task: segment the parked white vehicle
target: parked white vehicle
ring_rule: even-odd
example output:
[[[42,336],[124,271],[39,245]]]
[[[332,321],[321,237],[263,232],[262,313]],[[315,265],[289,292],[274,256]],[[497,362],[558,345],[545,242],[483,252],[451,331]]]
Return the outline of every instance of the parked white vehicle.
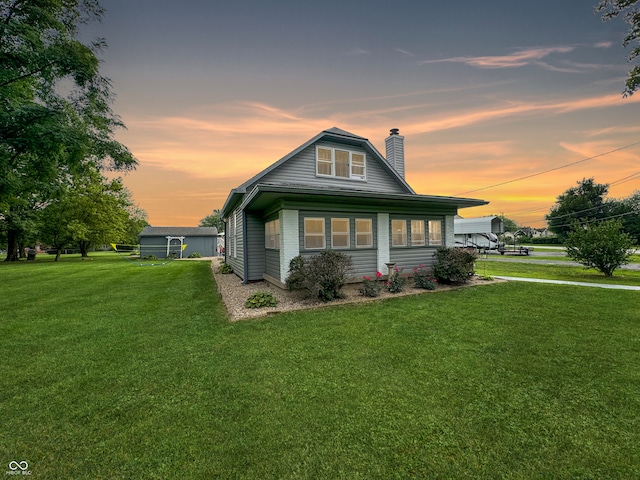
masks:
[[[461,247],[496,250],[501,247],[498,236],[504,232],[504,225],[502,219],[497,216],[491,216],[465,219],[456,215],[454,222],[454,231],[455,245]]]

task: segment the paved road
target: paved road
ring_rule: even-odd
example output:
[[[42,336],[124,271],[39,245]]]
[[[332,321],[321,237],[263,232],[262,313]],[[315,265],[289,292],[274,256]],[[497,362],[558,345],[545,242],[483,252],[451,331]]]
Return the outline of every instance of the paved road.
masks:
[[[605,284],[582,282],[555,280],[529,278],[521,277],[499,276],[494,276],[494,278],[512,281],[516,281],[540,283],[583,286],[588,287],[604,288],[609,289],[632,290],[640,291],[640,286],[619,285]]]
[[[530,263],[535,264],[555,265],[578,266],[582,266],[582,264],[576,262],[556,260],[540,259],[535,258],[535,253],[531,256],[518,257],[508,256],[503,256],[496,254],[488,254],[486,257],[487,261],[502,262]],[[622,270],[633,270],[637,271],[640,270],[640,263],[632,263],[618,267]],[[540,252],[539,255],[544,256],[549,256],[549,253]],[[485,256],[481,255],[479,259],[484,260]]]

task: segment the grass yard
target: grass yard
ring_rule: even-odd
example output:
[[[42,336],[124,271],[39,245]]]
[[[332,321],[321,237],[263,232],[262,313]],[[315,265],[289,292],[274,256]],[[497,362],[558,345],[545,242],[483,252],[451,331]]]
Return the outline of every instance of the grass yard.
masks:
[[[94,260],[0,264],[0,347],[4,357],[0,365],[0,462],[27,461],[35,478],[307,478],[332,479],[447,478],[528,479],[537,478],[640,478],[640,319],[638,293],[553,285],[502,283],[357,305],[281,314],[263,320],[229,323],[214,287],[208,262],[172,262],[162,267],[137,267],[117,257],[103,256]]]

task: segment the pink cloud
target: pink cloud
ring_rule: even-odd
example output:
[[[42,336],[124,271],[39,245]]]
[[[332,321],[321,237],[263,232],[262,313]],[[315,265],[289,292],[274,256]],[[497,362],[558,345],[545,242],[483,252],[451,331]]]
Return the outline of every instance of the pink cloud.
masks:
[[[508,55],[498,56],[481,56],[473,57],[469,56],[457,57],[435,60],[426,60],[418,63],[421,65],[432,63],[462,63],[481,68],[515,68],[524,66],[530,64],[536,60],[540,60],[554,53],[567,53],[573,51],[575,47],[567,46],[557,46],[559,47],[534,48],[521,50]]]

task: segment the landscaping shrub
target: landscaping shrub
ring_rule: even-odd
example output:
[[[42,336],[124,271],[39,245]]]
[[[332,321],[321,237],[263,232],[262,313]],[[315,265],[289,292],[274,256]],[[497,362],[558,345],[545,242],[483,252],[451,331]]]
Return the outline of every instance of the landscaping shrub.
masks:
[[[142,260],[157,260],[157,257],[154,255],[147,255],[143,257],[142,256]]]
[[[229,274],[233,273],[233,268],[230,264],[222,262],[219,266],[218,269],[218,273],[223,274]]]
[[[193,252],[187,257],[190,258],[202,258],[202,255],[198,252]]]
[[[291,290],[304,288],[305,271],[304,270],[305,266],[305,262],[302,256],[298,255],[291,260],[289,264],[289,274],[285,280],[287,288]]]
[[[322,252],[318,255],[311,257],[305,264],[305,288],[309,291],[311,295],[318,298],[323,301],[330,301],[344,297],[341,290],[345,284],[352,267],[352,262],[351,257],[343,253],[330,250]]]
[[[251,308],[276,307],[277,302],[274,296],[269,292],[257,292],[248,298],[245,303],[245,307]]]
[[[424,265],[420,265],[420,266],[413,269],[413,276],[416,288],[419,288],[429,290],[435,290],[437,286],[437,281],[436,277],[429,272]]]
[[[447,284],[460,285],[468,282],[474,273],[474,265],[477,258],[476,254],[473,250],[456,247],[440,247],[434,254],[436,261],[433,268],[435,277],[439,283]]]
[[[311,296],[316,297],[323,301],[330,301],[344,297],[341,291],[352,269],[351,257],[344,253],[328,250],[307,259],[295,257],[290,263],[290,272],[285,284],[290,288],[294,288],[298,286],[307,290]]]
[[[390,278],[388,279],[387,284],[387,288],[390,293],[398,293],[402,292],[407,281],[407,277],[402,275],[404,267],[394,267],[394,271]]]
[[[375,279],[364,275],[362,285],[359,291],[360,294],[367,297],[378,297],[384,287],[384,284],[381,280],[382,275],[380,272],[376,272]]]

